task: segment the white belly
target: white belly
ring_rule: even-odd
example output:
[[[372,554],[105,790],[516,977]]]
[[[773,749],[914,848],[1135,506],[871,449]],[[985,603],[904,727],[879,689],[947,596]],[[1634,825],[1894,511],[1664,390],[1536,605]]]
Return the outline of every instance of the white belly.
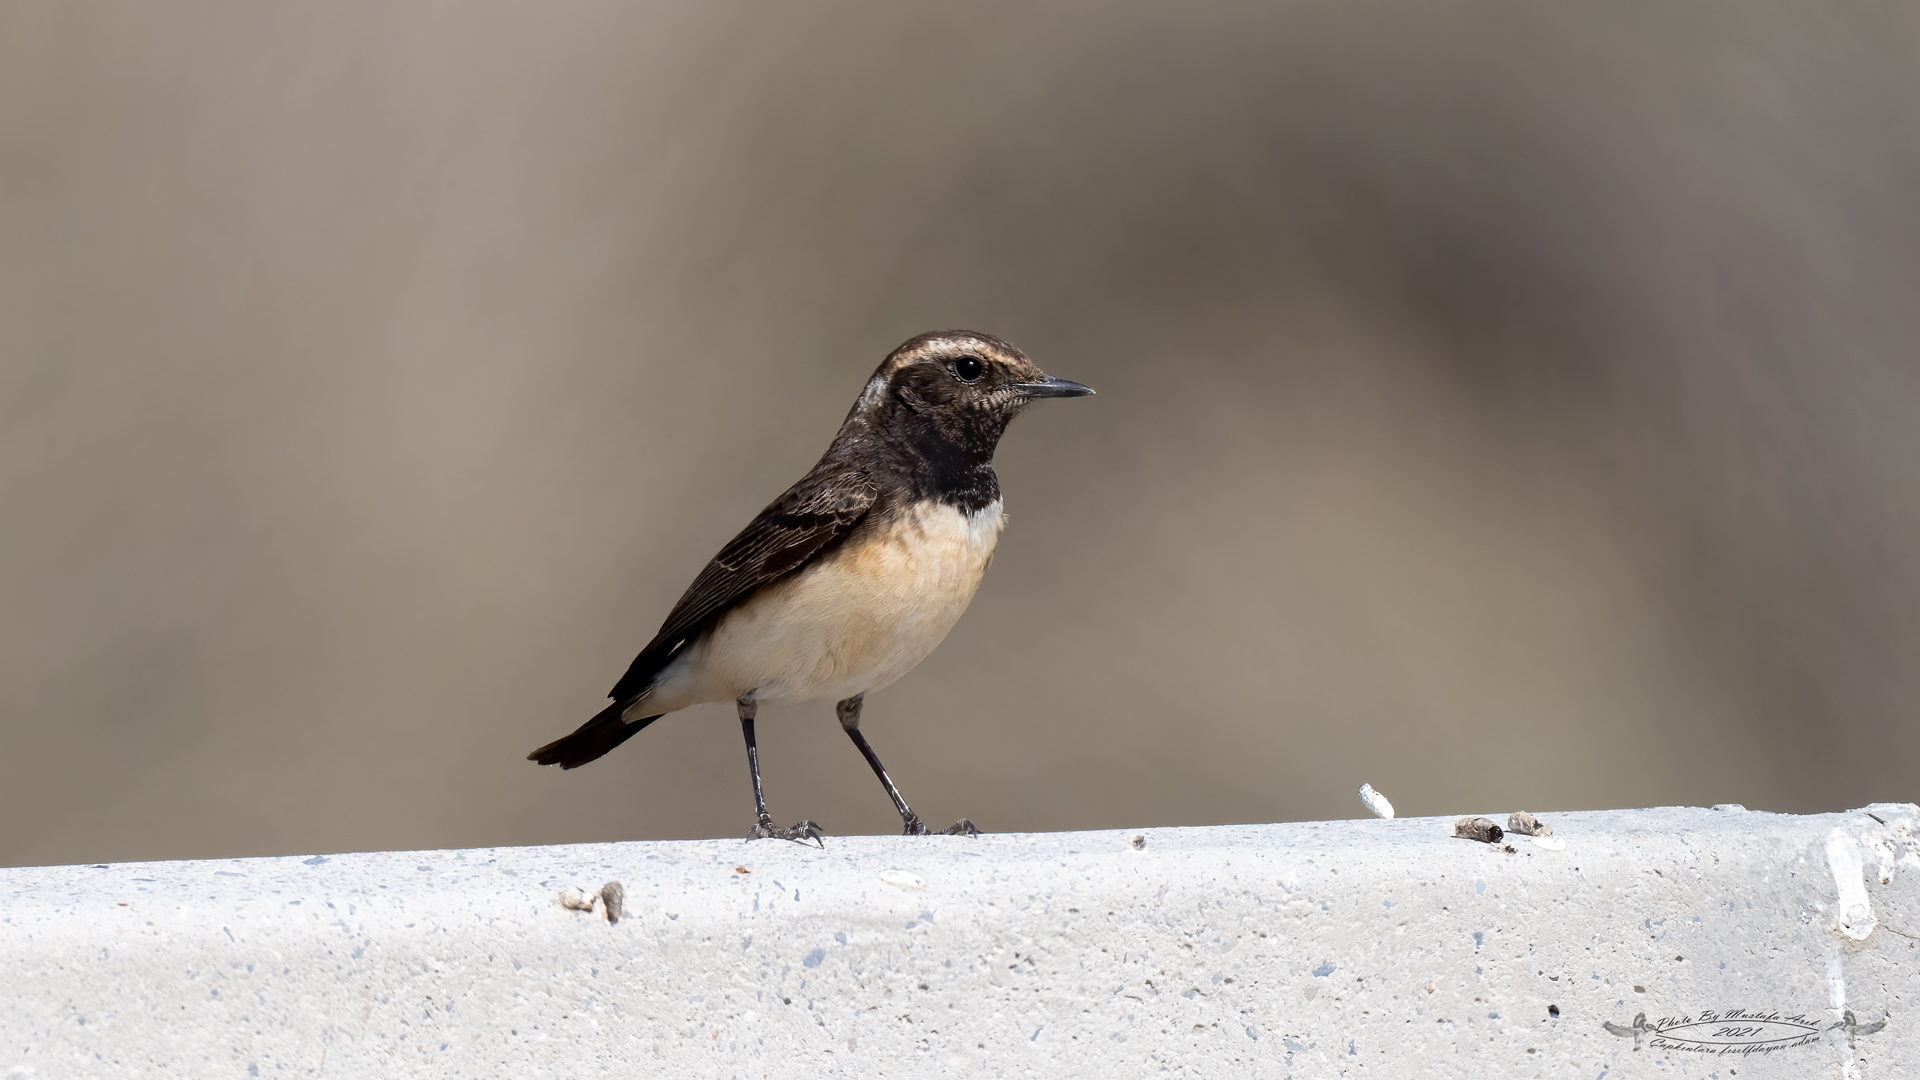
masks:
[[[926,501],[906,511],[878,534],[843,547],[725,614],[711,632],[668,667],[659,686],[632,711],[661,712],[710,701],[731,701],[751,692],[763,704],[822,699],[838,700],[886,687],[924,659],[946,636],[970,602],[987,567],[1004,520],[1000,501],[970,515],[946,505]]]

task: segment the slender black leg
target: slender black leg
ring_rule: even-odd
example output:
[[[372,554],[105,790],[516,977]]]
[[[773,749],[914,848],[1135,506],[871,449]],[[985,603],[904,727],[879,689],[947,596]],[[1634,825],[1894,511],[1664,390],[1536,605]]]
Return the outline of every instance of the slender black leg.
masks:
[[[856,695],[837,704],[836,713],[844,729],[887,791],[902,818],[904,835],[927,835],[931,832],[916,813],[911,810],[874,751],[858,728],[864,695]],[[979,830],[968,820],[963,818],[943,832],[952,835],[979,835]]]
[[[755,734],[756,705],[751,699],[742,697],[737,704],[749,762],[758,824],[770,829],[773,824],[766,807]]]
[[[868,742],[858,728],[859,718],[863,703],[863,694],[838,702],[836,712],[845,730],[887,791],[903,821],[905,835],[925,835],[930,832],[919,817],[910,808]]]
[[[756,703],[750,695],[739,699],[737,704],[749,761],[756,807],[756,823],[746,839],[771,838],[787,839],[802,842],[811,840],[823,847],[822,832],[818,825],[811,821],[802,821],[787,830],[775,826],[766,806],[758,757],[755,731]]]

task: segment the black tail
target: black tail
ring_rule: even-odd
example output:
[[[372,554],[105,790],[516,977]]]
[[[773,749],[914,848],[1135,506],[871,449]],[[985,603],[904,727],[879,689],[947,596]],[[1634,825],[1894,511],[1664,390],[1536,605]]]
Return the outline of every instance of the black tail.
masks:
[[[661,714],[630,721],[623,720],[622,714],[634,699],[629,699],[609,706],[571,734],[539,748],[528,755],[528,759],[543,765],[559,765],[564,769],[572,769],[597,759],[612,750],[659,718]]]

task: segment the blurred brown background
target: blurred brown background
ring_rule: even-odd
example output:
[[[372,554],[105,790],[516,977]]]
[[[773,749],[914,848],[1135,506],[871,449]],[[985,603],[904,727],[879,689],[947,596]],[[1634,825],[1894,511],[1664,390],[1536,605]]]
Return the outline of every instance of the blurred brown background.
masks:
[[[736,722],[719,707],[677,715],[583,771],[539,770],[522,755],[585,719],[709,554],[818,456],[874,363],[912,332],[953,325],[997,332],[1100,397],[1034,407],[1002,446],[1011,527],[971,612],[931,661],[869,702],[867,731],[921,813],[1001,831],[1358,816],[1362,780],[1412,814],[1721,802],[1800,812],[1920,796],[1920,370],[1920,10],[1908,4],[966,4],[104,4],[61,1],[0,6],[0,864],[742,834],[752,808]],[[823,704],[762,715],[771,807],[842,833],[893,831],[895,814]]]

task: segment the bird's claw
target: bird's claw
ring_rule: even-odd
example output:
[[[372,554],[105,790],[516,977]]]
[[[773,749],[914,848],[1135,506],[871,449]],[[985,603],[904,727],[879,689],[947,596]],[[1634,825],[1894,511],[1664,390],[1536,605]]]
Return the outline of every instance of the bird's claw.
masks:
[[[903,819],[903,835],[916,836],[935,835],[935,832],[927,827],[917,814],[910,812]],[[970,820],[963,818],[948,828],[940,831],[939,835],[977,836],[982,834]]]
[[[823,849],[824,832],[818,824],[810,820],[800,821],[790,828],[782,829],[775,826],[770,817],[762,817],[748,833],[746,839],[751,840],[767,838],[788,840],[800,843],[811,841]]]

